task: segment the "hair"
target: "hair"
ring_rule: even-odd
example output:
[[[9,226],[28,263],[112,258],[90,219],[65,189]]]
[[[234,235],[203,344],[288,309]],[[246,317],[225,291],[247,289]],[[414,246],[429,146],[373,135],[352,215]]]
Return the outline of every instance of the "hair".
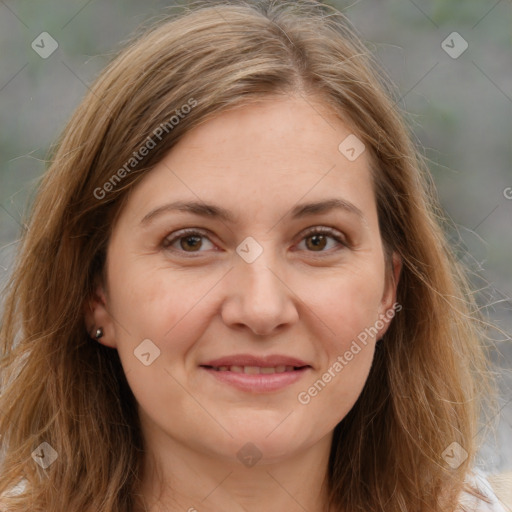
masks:
[[[126,46],[100,75],[70,120],[49,159],[49,167],[42,178],[6,291],[1,330],[1,430],[0,493],[11,511],[135,511],[145,452],[135,401],[125,377],[117,351],[92,341],[85,324],[84,307],[102,277],[109,237],[129,193],[186,132],[224,111],[273,97],[291,96],[319,100],[364,142],[369,155],[382,239],[388,257],[396,252],[403,264],[396,300],[402,307],[376,349],[370,374],[358,401],[335,429],[328,467],[329,503],[337,510],[366,511],[453,511],[478,448],[478,421],[484,398],[491,395],[488,360],[484,344],[484,324],[465,273],[446,240],[445,223],[426,164],[396,103],[396,90],[342,13],[312,0],[288,1],[265,0],[256,2],[205,1],[168,16]],[[30,456],[43,441],[49,443],[59,455],[51,466],[43,470]],[[449,468],[441,456],[447,447],[457,441],[469,455],[457,469]],[[7,493],[22,481],[25,487],[14,496]]]

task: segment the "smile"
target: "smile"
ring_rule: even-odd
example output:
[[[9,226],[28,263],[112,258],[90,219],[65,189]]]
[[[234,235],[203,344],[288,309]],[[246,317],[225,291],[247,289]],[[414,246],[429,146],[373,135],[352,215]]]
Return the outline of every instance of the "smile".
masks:
[[[212,379],[224,386],[228,386],[247,393],[267,393],[282,390],[303,378],[305,374],[312,370],[311,366],[296,367],[287,365],[281,365],[273,367],[241,366],[209,366],[203,365],[198,368],[210,375]]]
[[[274,367],[245,366],[239,366],[234,365],[230,366],[207,367],[216,371],[220,371],[224,372],[227,371],[236,373],[253,374],[272,374],[279,373],[292,372],[298,370],[305,367],[298,367],[281,365]]]

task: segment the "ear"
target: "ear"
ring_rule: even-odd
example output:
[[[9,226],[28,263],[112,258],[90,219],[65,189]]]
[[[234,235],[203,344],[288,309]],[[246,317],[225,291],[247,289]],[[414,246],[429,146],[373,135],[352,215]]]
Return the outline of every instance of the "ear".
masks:
[[[379,319],[376,323],[376,325],[379,330],[376,340],[380,340],[387,330],[396,311],[400,311],[402,308],[401,304],[396,305],[397,289],[400,277],[402,266],[402,261],[399,255],[395,252],[393,252],[391,260],[391,269],[386,271],[385,288],[379,310]]]
[[[108,347],[113,348],[117,348],[113,318],[107,308],[108,300],[104,288],[102,284],[98,284],[93,295],[86,300],[84,304],[84,316],[87,329],[91,338]],[[103,331],[103,336],[98,339],[95,336],[95,331],[101,327]]]

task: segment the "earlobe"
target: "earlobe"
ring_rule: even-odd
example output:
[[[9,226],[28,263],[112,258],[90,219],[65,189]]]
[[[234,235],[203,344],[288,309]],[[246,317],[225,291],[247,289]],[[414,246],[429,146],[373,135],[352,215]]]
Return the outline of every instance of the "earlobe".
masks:
[[[89,336],[96,341],[110,348],[118,348],[115,337],[114,324],[112,318],[107,308],[107,299],[104,291],[102,285],[98,285],[93,296],[88,299],[84,305],[84,316]]]

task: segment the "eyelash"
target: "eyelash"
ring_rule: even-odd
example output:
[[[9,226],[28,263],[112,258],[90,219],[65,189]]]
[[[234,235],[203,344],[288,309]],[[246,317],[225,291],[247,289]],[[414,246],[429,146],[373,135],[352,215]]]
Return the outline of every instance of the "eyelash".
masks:
[[[193,252],[188,252],[178,249],[173,248],[170,246],[180,239],[192,236],[198,236],[208,238],[208,233],[202,230],[194,228],[189,228],[178,231],[176,235],[172,238],[166,237],[161,244],[164,249],[179,253],[192,258],[196,257],[203,251]],[[348,242],[343,239],[339,232],[331,228],[322,226],[310,228],[302,235],[301,242],[305,239],[315,234],[328,235],[342,246],[342,248],[335,249],[335,251],[341,250],[343,248],[349,248]],[[319,251],[317,254],[316,251],[306,251],[311,253],[320,255],[324,253],[330,254],[332,251]]]

